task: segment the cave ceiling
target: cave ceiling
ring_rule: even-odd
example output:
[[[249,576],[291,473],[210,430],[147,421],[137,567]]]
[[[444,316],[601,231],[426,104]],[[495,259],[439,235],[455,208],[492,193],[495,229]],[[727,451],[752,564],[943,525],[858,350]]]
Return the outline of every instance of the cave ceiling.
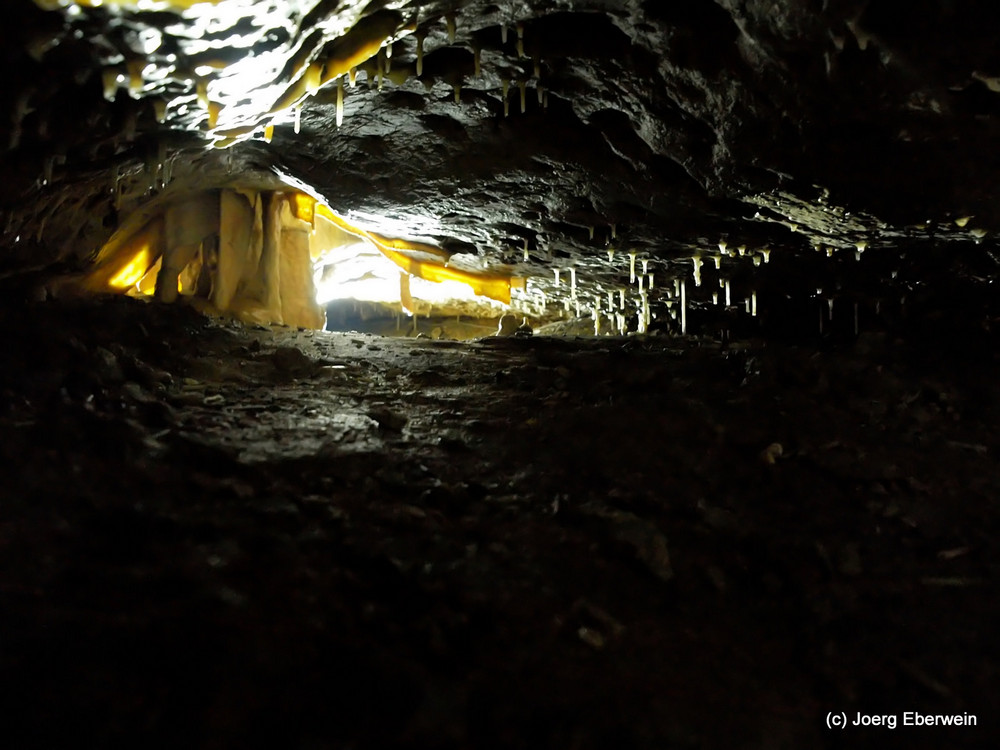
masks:
[[[888,275],[904,250],[930,243],[981,253],[986,274],[993,260],[991,231],[999,224],[996,196],[1000,61],[990,2],[854,0],[753,0],[490,2],[104,0],[18,0],[6,6],[4,117],[1,126],[5,268],[84,260],[108,238],[123,216],[157,197],[211,184],[301,182],[343,214],[389,220],[392,227],[524,275],[551,278],[553,268],[575,267],[601,291],[619,282],[629,250],[649,259],[665,277],[691,272],[692,256],[711,257],[722,243],[734,277],[766,248],[776,255],[856,264],[863,249],[894,254],[871,271]]]

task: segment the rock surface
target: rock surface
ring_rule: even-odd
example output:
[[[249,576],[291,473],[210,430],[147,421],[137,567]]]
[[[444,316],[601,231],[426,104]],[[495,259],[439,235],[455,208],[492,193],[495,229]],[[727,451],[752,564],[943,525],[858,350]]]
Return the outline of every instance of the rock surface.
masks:
[[[974,351],[946,359],[894,333],[865,339],[865,349],[724,346],[691,339],[488,337],[471,344],[216,324],[183,307],[114,300],[4,308],[5,350],[22,365],[0,374],[0,629],[5,748],[132,744],[153,747],[482,748],[731,747],[982,748],[996,745],[997,575],[997,358]],[[976,714],[976,728],[826,730],[827,712]]]

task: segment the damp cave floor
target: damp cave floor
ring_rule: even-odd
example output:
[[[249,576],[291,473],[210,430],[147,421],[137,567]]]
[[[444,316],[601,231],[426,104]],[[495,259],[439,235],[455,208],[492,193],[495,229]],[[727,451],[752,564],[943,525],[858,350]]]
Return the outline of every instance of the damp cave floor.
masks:
[[[1000,564],[995,547],[1000,534],[1000,360],[986,351],[962,361],[881,332],[865,334],[850,346],[811,348],[750,342],[737,347],[681,338],[493,338],[465,343],[254,327],[207,319],[187,307],[109,299],[7,306],[0,311],[5,349],[0,377],[0,727],[4,747],[339,748],[984,748],[1000,740]],[[847,714],[974,714],[977,727],[826,729],[828,711]]]

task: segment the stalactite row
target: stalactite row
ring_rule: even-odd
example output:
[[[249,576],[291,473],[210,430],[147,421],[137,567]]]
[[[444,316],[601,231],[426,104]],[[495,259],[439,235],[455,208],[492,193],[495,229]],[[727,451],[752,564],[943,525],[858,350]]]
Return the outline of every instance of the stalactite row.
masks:
[[[626,251],[627,263],[622,267],[615,262],[617,254],[614,248],[607,249],[607,265],[590,260],[584,265],[595,274],[592,280],[581,275],[584,269],[576,264],[554,268],[552,278],[546,282],[534,278],[528,288],[534,288],[533,294],[521,300],[522,308],[531,310],[543,317],[550,306],[561,307],[563,317],[579,317],[589,308],[595,335],[646,333],[655,319],[665,311],[674,322],[676,333],[689,334],[692,311],[699,310],[699,321],[714,307],[724,312],[722,337],[725,341],[731,333],[725,326],[739,316],[755,319],[764,312],[757,285],[761,271],[745,272],[746,264],[757,270],[771,262],[772,250],[766,247],[753,249],[746,245],[730,245],[726,239],[720,239],[717,252],[691,254],[681,264],[679,257],[665,262],[668,283],[657,283],[651,258],[643,258],[637,250]],[[817,332],[822,335],[834,318],[834,310],[843,307],[837,302],[845,297],[850,301],[849,319],[857,336],[860,330],[863,304],[845,294],[833,295],[818,286],[813,297],[822,304]],[[707,257],[719,286],[708,293],[708,300],[698,291],[704,287]],[[609,287],[606,279],[609,271],[628,276],[628,284]],[[870,243],[866,239],[855,242],[853,262],[860,262]],[[838,252],[826,252],[828,246],[820,246],[817,250],[836,260]],[[905,311],[906,298],[904,294],[899,301],[899,311]],[[881,302],[876,300],[873,313],[878,317]],[[595,237],[594,227],[589,227],[588,237]]]

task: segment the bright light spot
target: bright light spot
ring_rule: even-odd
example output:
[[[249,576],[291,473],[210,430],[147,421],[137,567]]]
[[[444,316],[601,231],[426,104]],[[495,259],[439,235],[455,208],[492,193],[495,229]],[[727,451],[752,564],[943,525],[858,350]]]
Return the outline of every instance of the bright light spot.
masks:
[[[108,281],[108,285],[115,289],[123,290],[135,285],[145,276],[151,261],[151,254],[149,244],[144,244],[140,251],[113,277]]]
[[[139,33],[139,38],[143,51],[148,55],[156,51],[162,45],[162,35],[156,28],[143,28]]]
[[[414,240],[425,240],[441,233],[441,224],[435,217],[412,215],[397,218],[377,215],[361,211],[352,211],[347,212],[346,218],[352,223],[365,229],[385,236],[402,238]]]

